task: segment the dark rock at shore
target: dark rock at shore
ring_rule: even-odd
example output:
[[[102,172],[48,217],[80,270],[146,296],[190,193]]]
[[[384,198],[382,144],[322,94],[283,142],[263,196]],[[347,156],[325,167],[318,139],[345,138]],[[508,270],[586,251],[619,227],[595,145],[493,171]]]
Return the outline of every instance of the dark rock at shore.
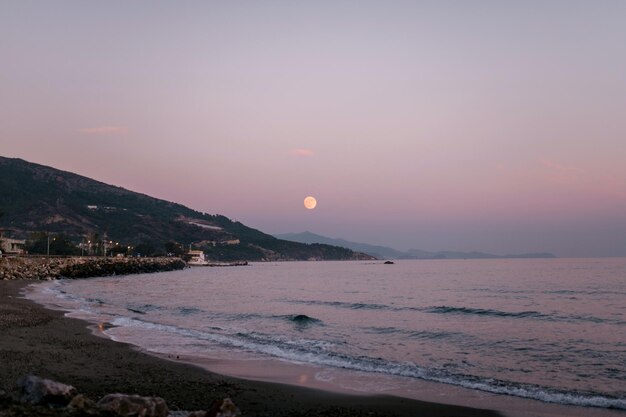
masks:
[[[70,409],[77,410],[86,411],[93,410],[97,407],[95,402],[86,396],[82,394],[78,394],[71,400],[67,407]]]
[[[102,409],[108,410],[120,416],[156,417],[167,417],[169,410],[167,405],[163,399],[159,397],[144,397],[137,395],[130,395],[117,393],[107,395],[97,402],[97,406]]]
[[[35,405],[42,405],[62,407],[68,405],[72,399],[78,394],[77,390],[73,386],[50,380],[37,377],[37,376],[30,375],[18,380],[18,386],[21,391],[21,401],[27,403]]]
[[[241,411],[237,407],[230,398],[225,398],[214,402],[211,408],[205,415],[207,417],[238,417],[241,415]]]
[[[0,389],[0,417],[52,416],[57,417],[78,417],[82,416],[97,417],[241,417],[241,411],[229,397],[214,401],[208,411],[201,410],[189,412],[181,410],[171,412],[165,400],[161,397],[124,394],[120,393],[108,394],[101,398],[97,403],[80,393],[72,386],[52,380],[30,375],[20,379],[17,384],[21,395],[12,396]]]

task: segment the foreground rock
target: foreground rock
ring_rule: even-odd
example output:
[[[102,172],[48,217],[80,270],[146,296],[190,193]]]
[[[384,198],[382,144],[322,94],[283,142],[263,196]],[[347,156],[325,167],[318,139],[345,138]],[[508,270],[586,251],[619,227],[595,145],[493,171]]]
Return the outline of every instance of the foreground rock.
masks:
[[[72,386],[30,375],[23,378],[18,381],[18,385],[21,391],[21,401],[29,404],[55,406],[62,407],[68,405],[73,398],[78,394],[77,390]]]
[[[13,398],[4,391],[0,389],[0,417],[48,416],[53,417],[78,417],[82,416],[95,417],[211,417],[240,417],[241,413],[239,409],[230,398],[214,401],[212,405],[208,411],[201,410],[192,412],[183,410],[175,411],[170,411],[164,399],[159,397],[148,397],[118,393],[106,395],[96,403],[84,395],[79,393],[75,387],[51,380],[29,375],[19,380],[17,384],[21,394]]]
[[[102,398],[97,404],[98,407],[112,412],[120,416],[155,417],[165,417],[169,414],[169,410],[164,400],[159,397],[144,397],[137,395],[118,394],[109,394]]]
[[[226,398],[222,400],[215,402],[212,407],[207,414],[206,417],[240,417],[241,413],[237,406],[233,402],[230,398]]]
[[[21,279],[36,280],[51,280],[61,278],[83,278],[101,276],[135,274],[177,270],[182,269],[186,266],[185,262],[178,258],[165,257],[149,258],[120,258],[86,257],[54,258],[40,257],[0,257],[0,279],[9,280]]]

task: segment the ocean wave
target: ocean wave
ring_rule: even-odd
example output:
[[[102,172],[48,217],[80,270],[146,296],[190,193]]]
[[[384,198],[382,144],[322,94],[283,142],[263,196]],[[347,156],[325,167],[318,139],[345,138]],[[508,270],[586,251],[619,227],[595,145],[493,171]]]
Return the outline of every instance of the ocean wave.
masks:
[[[616,398],[599,393],[562,391],[541,386],[460,374],[455,374],[443,369],[426,368],[409,362],[402,363],[364,356],[355,357],[332,351],[332,345],[325,341],[301,339],[289,339],[285,337],[251,332],[238,332],[234,334],[214,333],[159,324],[130,317],[118,317],[110,323],[116,326],[141,327],[145,329],[159,331],[177,335],[197,341],[208,341],[230,348],[234,347],[247,351],[295,362],[412,378],[454,385],[487,392],[514,396],[560,404],[626,410],[626,398]]]
[[[362,327],[363,331],[370,334],[378,334],[382,335],[389,334],[397,334],[416,339],[425,339],[438,340],[436,339],[460,338],[466,341],[472,336],[456,332],[439,331],[419,330],[410,330],[394,327],[377,327]]]
[[[176,309],[178,313],[185,316],[193,314],[197,314],[202,312],[202,310],[198,308],[194,307],[179,307]]]
[[[441,306],[436,306],[421,310],[425,312],[437,314],[453,314],[472,315],[508,318],[537,319],[551,321],[576,322],[580,321],[601,324],[621,325],[620,326],[626,325],[625,321],[615,319],[603,318],[587,315],[566,315],[546,314],[536,311],[530,311],[512,312],[488,309],[465,307]]]
[[[151,304],[144,304],[138,305],[134,304],[130,304],[125,306],[126,310],[139,314],[145,314],[151,311],[157,311],[165,309],[163,307]]]
[[[601,295],[605,296],[609,295],[617,295],[619,296],[626,295],[625,291],[614,290],[600,289],[592,289],[588,290],[555,290],[543,291],[542,294],[567,295]]]
[[[476,315],[486,317],[522,319],[535,319],[551,321],[576,322],[582,321],[603,324],[607,324],[623,326],[626,325],[626,321],[614,319],[597,317],[588,315],[566,315],[548,314],[533,310],[527,311],[515,312],[460,306],[462,307],[452,306],[410,307],[401,307],[382,304],[364,303],[355,303],[336,301],[306,300],[282,300],[280,301],[298,304],[327,306],[355,310],[383,310],[396,312],[405,311],[413,311],[436,314]]]
[[[101,306],[105,304],[105,302],[99,298],[89,297],[82,297],[69,293],[64,290],[62,281],[56,280],[54,284],[44,289],[43,293],[50,295],[55,298],[68,302],[73,306],[71,308],[65,303],[63,308],[72,311],[77,311],[87,313],[92,313],[92,307],[97,306]]]
[[[557,316],[553,317],[557,320],[578,321],[583,321],[601,324],[609,324],[622,326],[626,325],[626,321],[614,319],[604,318],[586,315],[572,315],[568,316]]]
[[[386,310],[391,311],[412,310],[416,310],[411,307],[397,307],[384,304],[368,303],[356,303],[337,301],[308,300],[307,300],[281,300],[281,301],[295,304],[314,305],[334,307],[355,310]]]
[[[465,307],[437,306],[425,309],[426,312],[440,314],[461,314],[485,316],[504,317],[527,318],[547,318],[549,316],[536,311],[509,312],[490,309],[486,309]]]
[[[198,312],[206,313],[205,318],[210,319],[217,319],[230,322],[241,323],[245,321],[282,321],[282,322],[286,321],[303,324],[323,324],[322,320],[302,314],[295,314],[283,315],[269,314],[250,312],[241,313],[221,312],[211,312],[200,310]],[[191,311],[184,315],[195,314],[195,311]]]
[[[317,319],[313,317],[308,316],[304,314],[298,314],[296,315],[291,315],[285,316],[285,318],[294,323],[301,326],[306,326],[314,324],[320,324],[323,322],[319,319]]]

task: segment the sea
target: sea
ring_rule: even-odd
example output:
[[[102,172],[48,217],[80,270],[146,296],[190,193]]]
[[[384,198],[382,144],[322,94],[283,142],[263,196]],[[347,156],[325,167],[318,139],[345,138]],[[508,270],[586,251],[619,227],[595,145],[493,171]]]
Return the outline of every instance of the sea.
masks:
[[[351,261],[256,263],[235,267],[196,267],[174,272],[56,281],[33,285],[26,297],[92,323],[93,330],[115,340],[130,343],[149,353],[176,360],[182,360],[238,376],[369,394],[392,394],[436,401],[464,403],[489,409],[494,403],[509,404],[520,401],[517,415],[541,415],[541,404],[554,404],[566,407],[545,415],[626,415],[626,258],[593,259],[401,260],[389,265],[379,261]],[[453,393],[446,397],[432,398],[435,392]],[[458,400],[467,391],[469,400]]]

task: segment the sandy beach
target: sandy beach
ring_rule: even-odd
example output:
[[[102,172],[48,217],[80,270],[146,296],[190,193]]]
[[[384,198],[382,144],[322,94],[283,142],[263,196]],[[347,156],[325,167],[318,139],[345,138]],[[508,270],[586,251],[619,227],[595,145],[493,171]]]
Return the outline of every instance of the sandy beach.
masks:
[[[233,378],[209,372],[193,366],[162,359],[140,352],[129,345],[92,335],[85,322],[65,317],[62,312],[49,310],[21,297],[20,292],[30,281],[0,281],[0,389],[14,394],[17,379],[29,373],[71,384],[90,398],[97,399],[108,393],[119,392],[164,397],[171,410],[189,410],[208,409],[214,400],[230,396],[246,416],[475,416],[499,416],[497,412],[425,402],[389,396],[354,396],[279,384]]]

